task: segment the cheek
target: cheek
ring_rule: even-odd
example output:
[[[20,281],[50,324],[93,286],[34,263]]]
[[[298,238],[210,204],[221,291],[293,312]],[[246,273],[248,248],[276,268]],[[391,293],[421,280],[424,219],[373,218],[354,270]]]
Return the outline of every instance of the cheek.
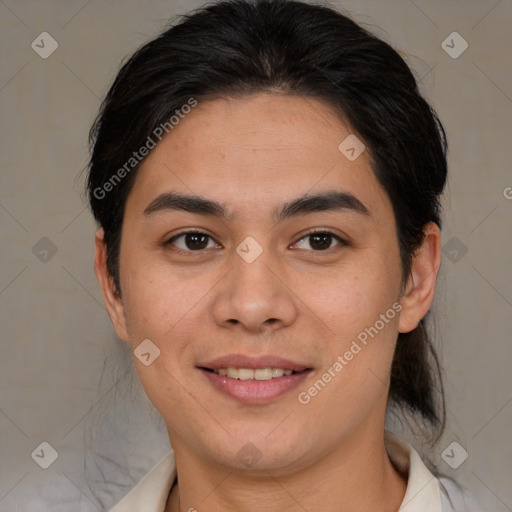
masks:
[[[135,339],[140,338],[149,338],[153,340],[160,346],[168,345],[168,339],[172,337],[186,325],[186,319],[192,312],[199,299],[194,291],[190,289],[185,292],[179,280],[173,279],[166,279],[162,276],[158,279],[147,279],[144,275],[140,275],[136,278],[132,278],[129,292],[125,294],[125,310],[131,336]]]
[[[157,340],[161,343],[165,343],[166,336],[173,330],[173,326],[179,326],[180,319],[186,316],[198,301],[201,290],[197,290],[198,286],[192,286],[185,280],[172,271],[162,258],[146,251],[136,249],[136,244],[130,244],[128,239],[121,253],[122,268],[121,281],[126,318],[131,337],[135,342],[142,337]]]
[[[186,410],[191,398],[188,382],[184,369],[189,367],[193,357],[191,341],[198,325],[197,314],[201,314],[201,298],[206,292],[198,286],[187,286],[186,293],[182,282],[175,277],[157,272],[154,276],[147,266],[141,270],[126,273],[131,276],[126,280],[127,284],[124,294],[124,301],[134,366],[142,386],[149,399],[168,425],[173,427],[175,420],[170,411],[177,410]],[[147,338],[159,349],[159,355],[147,366],[137,358],[136,348]]]
[[[371,261],[368,257],[365,261],[360,261],[356,264],[347,265],[342,268],[332,270],[327,274],[318,274],[306,280],[298,275],[295,281],[297,288],[297,294],[303,301],[306,309],[310,309],[331,333],[341,340],[347,340],[355,338],[364,329],[373,325],[393,304],[397,300],[400,287],[399,268],[393,269],[387,268],[380,258]]]
[[[144,387],[154,391],[155,396],[151,398],[158,402],[158,395],[170,396],[162,387],[162,383],[166,383],[166,387],[173,390],[171,396],[179,396],[180,382],[186,382],[186,372],[193,364],[205,334],[204,330],[206,325],[211,325],[209,306],[215,284],[218,280],[217,276],[186,277],[177,275],[169,266],[156,263],[151,266],[146,258],[146,265],[127,267],[128,284],[124,298],[125,310],[132,351],[144,340],[148,339],[157,346],[160,351],[159,357],[147,368],[135,360],[140,379]]]
[[[303,390],[311,399],[311,407],[308,411],[308,415],[313,421],[325,424],[326,434],[336,436],[340,430],[355,428],[378,409],[379,415],[387,402],[391,365],[397,333],[397,325],[398,315],[391,302],[371,300],[362,294],[356,301],[353,294],[339,294],[338,316],[329,321],[329,325],[336,336],[326,336],[318,346],[318,350],[323,352],[322,365],[312,380],[312,387]]]
[[[334,400],[343,410],[352,409],[359,403],[373,404],[385,393],[397,334],[398,322],[397,302],[400,286],[400,266],[397,259],[389,259],[397,264],[391,265],[376,252],[374,256],[368,256],[339,269],[328,276],[315,276],[316,287],[303,287],[301,291],[303,297],[308,297],[304,301],[320,320],[324,328],[324,340],[318,343],[318,350],[322,352],[322,368],[316,376],[320,378],[330,369],[336,376],[330,389],[323,397],[327,402]],[[330,378],[327,374],[325,380]]]

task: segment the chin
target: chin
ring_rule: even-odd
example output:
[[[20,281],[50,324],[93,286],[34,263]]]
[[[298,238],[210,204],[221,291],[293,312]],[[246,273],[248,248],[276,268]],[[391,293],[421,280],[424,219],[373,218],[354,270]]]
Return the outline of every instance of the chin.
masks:
[[[269,428],[256,430],[252,424],[243,434],[226,438],[226,436],[211,446],[204,446],[205,450],[215,463],[222,465],[228,470],[239,472],[249,472],[268,476],[268,472],[275,476],[288,474],[298,470],[307,465],[306,459],[312,458],[307,456],[306,449],[300,435],[278,435]],[[269,431],[270,435],[261,433]]]

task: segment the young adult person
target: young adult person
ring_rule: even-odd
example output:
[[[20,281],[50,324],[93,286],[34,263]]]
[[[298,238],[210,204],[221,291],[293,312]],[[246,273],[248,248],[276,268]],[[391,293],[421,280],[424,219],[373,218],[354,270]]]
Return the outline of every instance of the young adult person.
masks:
[[[456,484],[431,474],[411,445],[384,430],[387,410],[394,406],[416,414],[437,436],[445,423],[438,362],[424,323],[432,303],[441,260],[440,197],[447,177],[446,142],[443,128],[432,108],[421,96],[411,71],[395,50],[345,16],[329,8],[297,1],[220,1],[186,17],[136,52],[120,71],[105,100],[92,132],[92,153],[88,183],[90,203],[97,224],[95,269],[115,331],[131,348],[136,371],[147,396],[164,419],[173,449],[111,510],[115,512],[262,511],[441,512],[478,509]]]

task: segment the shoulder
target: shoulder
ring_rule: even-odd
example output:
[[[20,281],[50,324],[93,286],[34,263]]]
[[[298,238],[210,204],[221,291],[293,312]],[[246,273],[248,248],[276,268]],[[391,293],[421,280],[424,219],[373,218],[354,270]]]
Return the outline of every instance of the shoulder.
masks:
[[[170,490],[176,479],[176,467],[174,454],[171,450],[155,464],[151,469],[114,507],[109,510],[109,512],[164,512],[167,500]]]
[[[387,431],[385,435],[385,442],[389,457],[397,470],[407,478],[407,484],[406,493],[400,511],[407,512],[423,512],[427,510],[431,512],[496,512],[487,508],[485,510],[469,492],[453,480],[449,478],[431,473],[413,447],[405,440]]]
[[[464,488],[453,480],[447,477],[438,477],[441,494],[441,498],[442,512],[493,512],[489,510],[484,511],[482,507],[466,488]]]

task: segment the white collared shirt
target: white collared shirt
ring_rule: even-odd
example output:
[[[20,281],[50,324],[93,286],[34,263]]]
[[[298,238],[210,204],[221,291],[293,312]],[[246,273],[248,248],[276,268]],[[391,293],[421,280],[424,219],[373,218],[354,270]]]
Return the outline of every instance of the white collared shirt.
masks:
[[[417,452],[406,442],[390,432],[385,432],[385,439],[386,448],[393,463],[401,473],[407,475],[407,489],[398,512],[483,512],[475,500],[463,493],[461,488],[454,482],[447,478],[437,479],[425,466]],[[127,495],[112,508],[109,512],[164,512],[169,493],[177,475],[174,454],[171,450],[129,491]]]

